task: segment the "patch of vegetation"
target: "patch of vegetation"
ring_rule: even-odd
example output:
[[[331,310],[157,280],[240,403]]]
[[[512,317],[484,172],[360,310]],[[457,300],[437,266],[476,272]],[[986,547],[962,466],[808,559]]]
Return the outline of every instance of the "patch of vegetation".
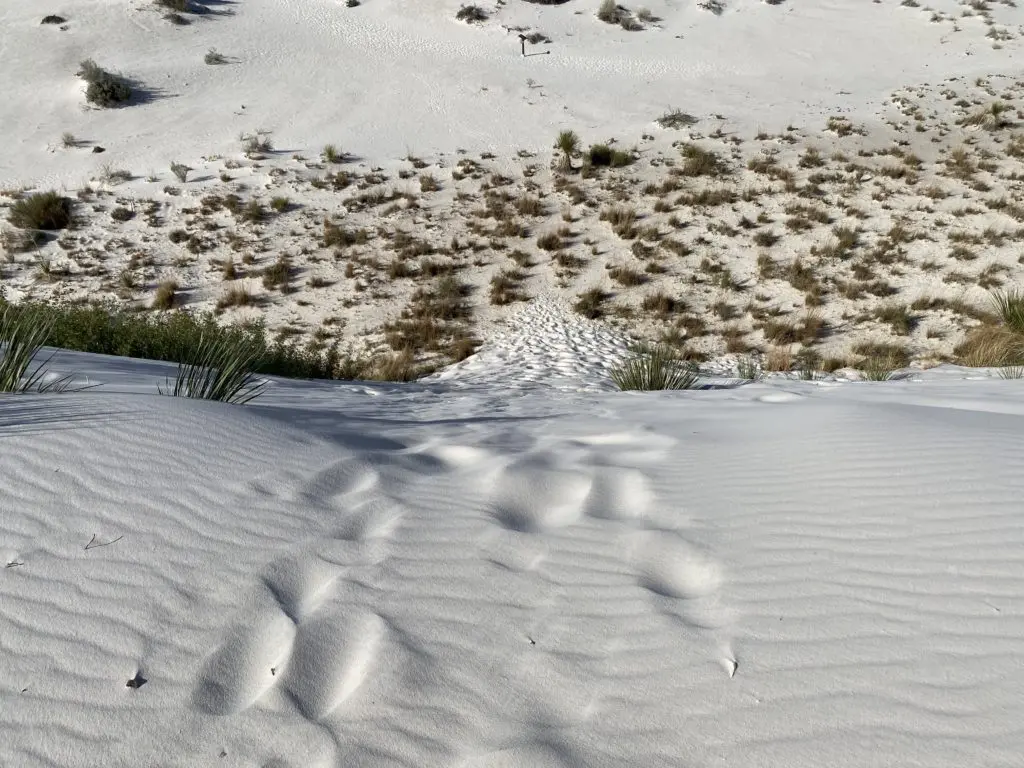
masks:
[[[211,48],[204,56],[204,62],[208,65],[223,65],[228,63],[228,59],[222,54]]]
[[[479,23],[487,20],[489,16],[485,10],[479,6],[470,4],[460,7],[456,14],[456,19],[462,21],[469,23]]]
[[[172,396],[211,400],[242,405],[251,401],[263,393],[267,381],[258,381],[254,371],[260,360],[260,348],[245,338],[218,335],[206,337],[201,335],[197,345],[189,351],[186,359],[180,362],[173,385],[166,390],[161,389],[161,393]]]
[[[112,73],[102,68],[89,58],[81,62],[79,74],[87,83],[86,94],[87,102],[106,108],[113,107],[127,103],[131,99],[133,92],[130,82],[121,75]]]
[[[213,313],[197,314],[182,311],[166,313],[149,314],[111,303],[97,305],[30,302],[11,304],[0,298],[0,311],[9,312],[11,320],[24,322],[46,329],[42,344],[46,346],[93,353],[175,362],[187,362],[202,339],[210,340],[222,337],[254,345],[259,353],[254,369],[258,373],[296,378],[338,379],[344,362],[333,346],[327,350],[269,341],[262,323],[227,326],[219,326]]]
[[[663,128],[676,130],[691,126],[698,122],[698,118],[685,112],[680,109],[671,109],[656,120],[656,123]]]
[[[621,391],[681,390],[694,388],[699,380],[699,374],[696,365],[691,362],[682,360],[674,350],[664,345],[652,346],[641,344],[633,348],[634,355],[611,371],[611,379]]]
[[[20,198],[11,206],[8,216],[9,223],[17,228],[52,231],[67,228],[72,222],[72,200],[54,191],[37,193]]]
[[[577,301],[574,306],[574,310],[581,315],[590,319],[596,319],[602,317],[606,311],[604,305],[610,297],[610,294],[598,288],[594,288],[588,290],[577,296]]]
[[[0,309],[0,345],[3,349],[0,359],[0,392],[12,393],[61,391],[67,388],[70,378],[66,377],[46,382],[47,365],[52,355],[32,368],[51,331],[51,321],[37,313],[29,311],[18,311],[5,304]]]
[[[161,283],[158,287],[153,300],[152,308],[156,310],[169,310],[175,307],[178,287],[176,282],[172,280],[168,280]]]

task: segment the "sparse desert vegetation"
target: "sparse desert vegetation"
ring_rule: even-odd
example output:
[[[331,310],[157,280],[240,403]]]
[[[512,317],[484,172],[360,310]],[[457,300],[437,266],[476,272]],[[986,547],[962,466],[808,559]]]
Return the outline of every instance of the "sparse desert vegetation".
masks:
[[[78,191],[12,190],[3,200],[4,284],[29,300],[117,301],[128,310],[215,314],[220,323],[263,322],[273,334],[322,349],[341,344],[363,359],[402,355],[401,374],[429,371],[463,358],[494,325],[529,297],[555,290],[586,317],[609,323],[650,342],[668,341],[688,361],[743,355],[767,369],[860,367],[879,361],[921,364],[1016,360],[1009,326],[994,323],[989,298],[1024,278],[1015,245],[1024,233],[1023,82],[1002,78],[913,87],[894,92],[879,124],[869,126],[843,114],[826,115],[818,124],[748,132],[722,131],[723,122],[675,106],[651,115],[652,135],[602,136],[568,124],[555,133],[553,144],[501,156],[487,152],[432,156],[411,152],[378,166],[328,143],[309,152],[275,149],[271,129],[242,130],[233,154],[175,158],[162,174],[103,162]],[[90,104],[107,107],[128,103],[136,96],[132,82],[87,59],[79,66]],[[598,20],[627,28],[661,23],[652,11],[606,1],[595,10]],[[497,10],[463,4],[455,19],[491,27]],[[162,10],[197,18],[210,9],[186,2],[160,0]],[[71,152],[92,144],[65,130],[60,146]],[[228,61],[211,47],[203,60],[210,65]],[[527,40],[538,33],[526,27],[507,27]],[[714,15],[728,11],[724,4],[702,3]],[[528,92],[544,90],[531,78]]]

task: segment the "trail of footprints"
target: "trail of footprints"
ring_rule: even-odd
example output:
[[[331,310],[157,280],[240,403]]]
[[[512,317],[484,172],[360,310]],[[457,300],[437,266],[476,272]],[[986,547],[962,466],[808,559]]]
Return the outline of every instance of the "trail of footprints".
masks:
[[[237,612],[241,618],[226,634],[218,648],[206,659],[193,692],[193,706],[212,714],[227,715],[242,712],[275,688],[288,697],[307,720],[321,721],[349,699],[369,674],[386,627],[381,617],[363,608],[333,601],[336,582],[351,568],[380,559],[379,547],[394,530],[399,516],[386,499],[366,499],[352,505],[353,511],[338,522],[331,534],[316,544],[315,551],[303,551],[276,559],[264,570],[258,586]],[[335,497],[371,496],[379,477],[371,470],[354,471],[338,466],[317,474],[301,495],[320,504]]]
[[[339,467],[317,475],[310,486],[319,500],[346,501],[347,512],[337,521],[333,536],[319,541],[315,550],[290,554],[271,563],[238,615],[242,617],[224,636],[218,648],[206,659],[193,692],[193,705],[204,711],[225,716],[245,711],[274,689],[289,698],[306,719],[321,721],[339,709],[370,675],[388,626],[383,619],[362,605],[337,601],[336,584],[350,568],[384,559],[388,539],[398,531],[401,516],[386,499],[374,498],[378,477],[366,467],[361,473]],[[545,535],[587,520],[614,528],[612,534],[628,542],[623,556],[657,608],[695,629],[720,629],[730,621],[717,596],[724,577],[719,562],[675,531],[653,528],[650,513],[656,500],[642,471],[632,466],[656,459],[672,445],[669,440],[627,434],[572,440],[549,449],[529,452],[508,464],[477,448],[431,447],[432,458],[455,470],[484,466],[492,469],[475,473],[489,500],[485,510],[499,526],[523,535],[514,548],[523,568],[528,568],[542,557],[530,541],[543,542]]]
[[[345,570],[314,555],[304,559],[290,559],[274,563],[263,578],[262,588],[240,612],[250,618],[234,626],[216,652],[206,661],[194,694],[195,705],[209,713],[225,715],[238,713],[253,705],[275,686],[291,698],[304,717],[318,722],[333,712],[359,688],[372,666],[376,651],[385,630],[383,621],[374,614],[350,605],[335,605],[328,600],[334,580]]]
[[[661,437],[626,433],[571,440],[552,449],[531,452],[500,469],[487,479],[493,489],[490,513],[499,524],[515,532],[540,534],[588,519],[607,522],[629,531],[626,557],[636,571],[638,583],[658,599],[659,607],[688,625],[700,629],[718,629],[732,620],[717,598],[724,574],[717,560],[674,530],[660,529],[650,514],[656,501],[644,473],[634,466],[660,460],[675,441]]]

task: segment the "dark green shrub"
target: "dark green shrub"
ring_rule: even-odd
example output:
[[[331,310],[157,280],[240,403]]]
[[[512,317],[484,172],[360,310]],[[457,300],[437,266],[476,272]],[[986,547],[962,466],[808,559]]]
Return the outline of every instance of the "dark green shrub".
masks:
[[[335,346],[325,349],[282,342],[270,342],[261,323],[220,326],[212,313],[196,314],[182,311],[156,314],[142,313],[117,304],[93,305],[51,304],[39,302],[8,303],[0,297],[0,313],[8,311],[12,322],[22,317],[31,317],[33,326],[47,327],[47,334],[43,345],[85,352],[175,362],[188,362],[201,341],[211,342],[220,338],[253,345],[259,354],[253,370],[258,373],[287,377],[329,379],[341,374],[342,359]]]
[[[72,200],[53,191],[31,194],[18,200],[12,206],[9,213],[8,220],[13,226],[23,229],[50,230],[57,230],[69,227],[71,220]]]
[[[87,82],[86,97],[87,102],[103,107],[111,107],[126,103],[132,98],[132,87],[124,77],[107,71],[98,66],[93,60],[87,59],[80,63],[81,69],[79,75]]]

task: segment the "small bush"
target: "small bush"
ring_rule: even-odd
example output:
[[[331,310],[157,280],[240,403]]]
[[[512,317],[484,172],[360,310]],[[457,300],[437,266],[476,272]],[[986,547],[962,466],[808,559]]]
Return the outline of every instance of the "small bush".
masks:
[[[537,245],[540,249],[548,251],[559,251],[564,245],[563,241],[558,232],[549,232],[542,235],[537,238]]]
[[[152,304],[152,309],[157,310],[170,310],[176,305],[176,293],[178,289],[177,283],[172,280],[168,280],[161,283],[157,289]]]
[[[632,268],[625,266],[614,267],[607,272],[611,279],[626,287],[632,287],[640,285],[647,282],[647,277],[642,273]]]
[[[270,132],[265,130],[259,129],[252,134],[242,134],[241,139],[245,155],[251,159],[256,159],[273,151],[273,146]]]
[[[682,171],[685,176],[694,177],[707,176],[714,177],[719,176],[727,172],[727,166],[716,153],[710,150],[706,150],[694,144],[687,144],[681,149],[684,160]]]
[[[620,9],[615,0],[602,0],[597,13],[598,19],[606,23],[613,24],[618,24],[622,17]]]
[[[604,309],[603,304],[610,298],[609,294],[602,290],[595,288],[578,295],[574,310],[578,313],[590,319],[596,319],[604,316]]]
[[[456,14],[456,19],[462,21],[469,23],[478,23],[487,20],[488,16],[487,11],[476,5],[462,6]]]
[[[11,207],[8,217],[10,224],[21,229],[56,230],[67,228],[71,224],[72,200],[53,191],[31,194],[18,200]]]
[[[219,298],[216,303],[216,310],[221,311],[232,307],[247,306],[253,304],[253,298],[251,293],[247,287],[243,285],[235,285],[228,288]]]
[[[566,130],[559,132],[556,138],[556,148],[563,153],[558,166],[560,171],[567,172],[572,169],[571,159],[579,150],[579,137],[573,130]]]
[[[182,183],[186,183],[189,172],[193,169],[181,163],[175,162],[171,162],[170,169],[177,179]]]
[[[263,271],[262,281],[265,288],[269,290],[278,288],[284,293],[288,292],[292,273],[292,268],[290,262],[286,256],[281,256],[273,265],[266,267]]]
[[[676,130],[691,126],[698,122],[697,118],[679,109],[671,109],[656,120],[657,124],[663,128]]]
[[[228,63],[228,59],[222,54],[211,48],[204,56],[204,62],[208,65],[222,65]]]
[[[98,66],[94,61],[88,59],[81,62],[79,75],[87,82],[86,95],[87,102],[103,107],[113,107],[128,102],[132,96],[132,88],[130,84],[124,77],[107,71]]]
[[[874,315],[876,319],[882,322],[887,323],[892,327],[893,332],[899,335],[907,335],[912,331],[916,323],[916,318],[911,314],[907,305],[903,304],[889,304],[876,309]]]

